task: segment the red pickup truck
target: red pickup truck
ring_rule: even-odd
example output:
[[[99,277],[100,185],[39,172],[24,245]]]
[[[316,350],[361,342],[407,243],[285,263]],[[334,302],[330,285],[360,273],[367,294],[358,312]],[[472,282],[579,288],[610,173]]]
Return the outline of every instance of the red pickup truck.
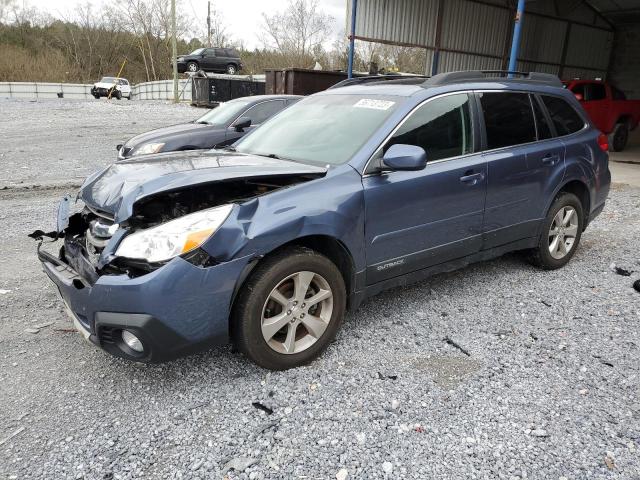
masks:
[[[564,86],[574,93],[576,97],[590,116],[596,127],[609,136],[610,151],[622,151],[626,146],[630,131],[636,128],[640,120],[640,100],[627,100],[625,94],[609,83],[591,80],[572,80],[563,82]]]

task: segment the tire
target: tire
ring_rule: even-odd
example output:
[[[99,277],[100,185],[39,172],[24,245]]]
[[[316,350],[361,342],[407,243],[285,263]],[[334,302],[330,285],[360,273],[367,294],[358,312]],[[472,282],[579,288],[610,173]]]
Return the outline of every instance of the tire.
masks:
[[[226,73],[230,75],[234,75],[237,73],[237,69],[236,65],[232,64],[228,64],[226,68]]]
[[[257,365],[272,370],[283,370],[307,364],[320,355],[334,338],[342,322],[346,306],[346,290],[344,280],[336,265],[323,255],[305,247],[291,247],[266,257],[256,268],[242,288],[234,305],[231,325],[232,339],[235,346]],[[307,283],[305,279],[310,279],[309,288],[304,296],[296,296],[295,285]],[[314,297],[323,299],[306,306],[301,299],[311,300]],[[274,292],[278,294],[281,302],[289,302],[285,304],[274,301]],[[313,336],[306,325],[311,325],[316,332]]]
[[[198,63],[193,61],[191,61],[187,63],[186,71],[189,72],[194,73],[200,70]]]
[[[115,92],[115,97],[119,100],[123,99],[122,98],[122,94],[121,91],[117,90]]]
[[[617,123],[613,131],[609,136],[610,151],[617,152],[623,151],[628,141],[629,133],[629,128],[626,122]]]
[[[551,206],[545,219],[542,223],[541,233],[537,248],[530,251],[529,261],[537,267],[547,270],[552,270],[560,268],[567,264],[578,248],[584,226],[584,217],[583,206],[576,195],[566,192],[560,192]],[[568,222],[561,222],[560,228],[556,228],[560,217],[566,218],[572,208],[573,210]],[[556,238],[551,232],[559,232],[557,243],[553,243]],[[565,252],[562,252],[563,244]]]
[[[96,94],[92,95],[94,96],[94,98],[99,100],[100,99],[100,95]]]

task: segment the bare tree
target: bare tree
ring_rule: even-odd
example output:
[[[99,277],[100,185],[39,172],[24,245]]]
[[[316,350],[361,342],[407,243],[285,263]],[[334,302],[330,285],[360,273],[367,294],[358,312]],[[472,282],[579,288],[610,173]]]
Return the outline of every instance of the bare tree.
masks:
[[[318,0],[289,0],[289,4],[286,10],[271,15],[263,14],[263,40],[265,44],[285,55],[300,59],[310,56],[322,43],[331,32],[332,17],[320,11]]]

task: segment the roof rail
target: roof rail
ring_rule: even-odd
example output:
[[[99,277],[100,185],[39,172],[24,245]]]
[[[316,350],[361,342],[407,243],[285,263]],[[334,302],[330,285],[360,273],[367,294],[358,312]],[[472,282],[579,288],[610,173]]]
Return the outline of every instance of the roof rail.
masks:
[[[556,75],[544,73],[496,70],[487,70],[481,71],[477,70],[475,71],[457,71],[438,74],[430,78],[424,82],[423,86],[428,87],[444,85],[453,83],[470,82],[495,81],[498,79],[501,81],[511,81],[541,84],[558,87],[562,88],[562,83]]]
[[[381,75],[373,75],[357,77],[352,78],[343,80],[339,82],[328,88],[329,89],[339,88],[354,85],[358,85],[370,83],[378,81],[396,80],[413,79],[428,79],[428,76],[418,75],[385,74]]]

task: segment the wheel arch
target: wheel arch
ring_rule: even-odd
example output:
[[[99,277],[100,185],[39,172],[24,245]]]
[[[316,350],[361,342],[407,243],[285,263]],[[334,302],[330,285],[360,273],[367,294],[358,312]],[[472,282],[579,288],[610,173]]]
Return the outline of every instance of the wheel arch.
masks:
[[[581,202],[583,209],[583,231],[587,226],[590,215],[591,205],[591,199],[590,190],[587,184],[578,179],[573,179],[564,183],[558,190],[554,196],[554,200],[560,192],[565,192],[574,194]]]
[[[266,253],[255,258],[247,264],[236,282],[231,300],[231,311],[233,311],[234,305],[240,291],[255,269],[265,258],[269,257],[282,250],[294,246],[300,246],[309,248],[325,256],[335,264],[341,273],[345,283],[347,298],[347,305],[349,305],[349,300],[355,289],[355,277],[356,269],[354,260],[351,253],[344,243],[336,238],[329,235],[317,234],[313,234],[296,238],[278,246]],[[230,332],[233,324],[232,316],[229,317],[229,326]]]

